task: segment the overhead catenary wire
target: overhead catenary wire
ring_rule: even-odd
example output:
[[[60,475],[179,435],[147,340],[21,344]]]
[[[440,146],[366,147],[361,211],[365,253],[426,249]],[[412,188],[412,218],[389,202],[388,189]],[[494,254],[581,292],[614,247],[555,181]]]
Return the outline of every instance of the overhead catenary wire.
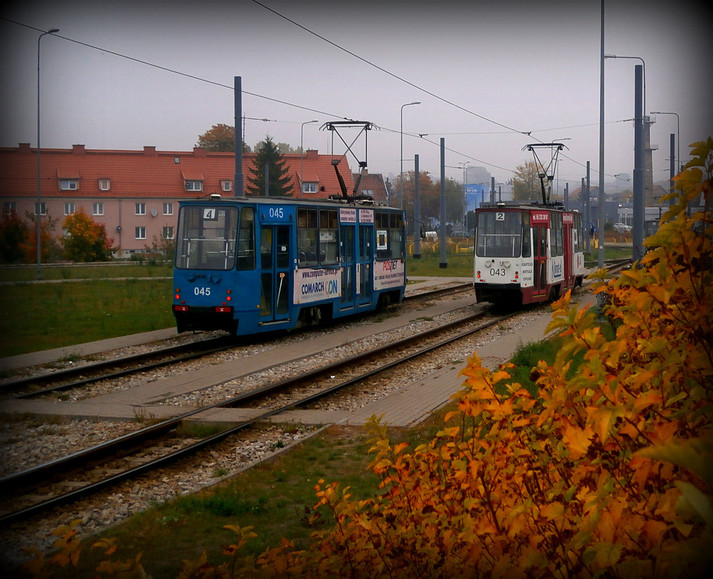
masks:
[[[304,31],[376,69],[448,105],[506,130],[502,132],[523,135],[542,143],[533,133],[556,129],[542,129],[527,131],[520,130],[475,112],[414,83],[392,72],[315,32],[273,9],[258,0],[251,0],[256,4],[268,11],[298,27]],[[168,67],[59,34],[53,35],[63,40],[159,70],[218,87],[233,91],[234,87],[230,85]],[[337,119],[350,120],[350,117],[298,104],[281,99],[244,90],[244,94],[264,100]],[[516,171],[482,160],[457,150],[447,147],[446,150],[482,164],[512,173]],[[1,20],[41,33],[46,31],[42,29],[0,15]],[[585,164],[563,154],[562,156],[583,168]],[[424,138],[424,134],[419,134],[421,139],[435,146],[440,147],[439,143]],[[250,120],[267,121],[271,119],[261,119],[250,117]],[[484,132],[475,134],[497,134]],[[451,133],[455,134],[469,134],[467,133]]]

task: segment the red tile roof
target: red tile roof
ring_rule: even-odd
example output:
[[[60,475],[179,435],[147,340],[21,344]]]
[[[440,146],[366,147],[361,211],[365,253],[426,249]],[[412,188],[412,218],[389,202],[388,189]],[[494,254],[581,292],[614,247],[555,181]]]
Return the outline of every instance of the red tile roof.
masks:
[[[43,149],[41,153],[42,197],[118,197],[135,198],[146,197],[187,198],[214,193],[226,195],[220,182],[234,180],[234,153],[212,153],[196,147],[193,151],[157,151],[155,147],[147,146],[142,151],[124,150],[90,150],[81,145],[74,145],[72,149]],[[300,196],[300,168],[305,181],[318,183],[318,193],[303,195],[312,198],[322,198],[342,194],[331,159],[339,159],[338,167],[350,194],[353,188],[353,179],[346,157],[319,154],[315,151],[307,151],[304,155],[288,154],[283,156],[292,178],[295,198]],[[36,150],[25,143],[16,148],[0,148],[0,197],[26,197],[36,195]],[[247,187],[256,154],[246,152],[243,156],[244,183]],[[70,192],[59,190],[58,179],[79,179],[79,188]],[[203,190],[199,193],[185,190],[185,180],[203,180]],[[100,191],[98,183],[100,179],[110,179],[110,191]]]

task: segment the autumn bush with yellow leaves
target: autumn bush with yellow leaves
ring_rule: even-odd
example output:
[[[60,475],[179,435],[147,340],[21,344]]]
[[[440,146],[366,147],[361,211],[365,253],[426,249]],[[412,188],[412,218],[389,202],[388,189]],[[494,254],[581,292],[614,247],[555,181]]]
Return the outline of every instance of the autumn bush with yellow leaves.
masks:
[[[458,409],[448,414],[442,429],[433,440],[414,449],[389,440],[385,426],[375,419],[371,422],[373,469],[381,478],[380,489],[371,500],[351,500],[349,489],[319,481],[315,513],[330,512],[335,520],[328,530],[316,532],[309,549],[297,552],[289,541],[255,558],[241,556],[239,547],[254,531],[231,526],[239,539],[224,551],[227,561],[217,567],[202,560],[186,564],[182,577],[281,576],[421,577],[677,577],[706,576],[713,564],[713,383],[713,269],[711,199],[713,180],[713,139],[693,145],[693,159],[676,179],[677,190],[656,234],[645,241],[649,250],[638,265],[609,281],[602,276],[595,289],[602,305],[601,313],[571,306],[569,294],[555,304],[550,329],[558,330],[565,339],[553,365],[542,362],[532,371],[537,377],[538,393],[535,397],[511,379],[509,365],[490,373],[474,354],[463,372],[465,387],[456,397]],[[689,215],[689,203],[703,199],[704,211]],[[615,327],[615,338],[606,338],[602,326]]]

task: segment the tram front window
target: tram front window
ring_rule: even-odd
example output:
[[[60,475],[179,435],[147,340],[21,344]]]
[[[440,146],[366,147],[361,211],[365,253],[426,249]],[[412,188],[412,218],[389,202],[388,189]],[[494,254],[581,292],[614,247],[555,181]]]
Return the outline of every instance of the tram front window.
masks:
[[[238,209],[234,207],[204,206],[187,206],[182,208],[179,217],[176,254],[176,268],[181,269],[198,269],[225,270],[232,269],[235,265],[236,234],[238,225]]]
[[[517,257],[521,256],[523,226],[522,213],[518,211],[484,211],[478,213],[477,228],[476,253],[477,257]]]

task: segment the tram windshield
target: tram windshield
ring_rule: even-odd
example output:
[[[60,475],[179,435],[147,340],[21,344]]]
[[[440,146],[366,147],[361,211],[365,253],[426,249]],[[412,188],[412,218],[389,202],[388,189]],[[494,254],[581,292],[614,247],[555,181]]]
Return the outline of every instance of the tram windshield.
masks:
[[[234,207],[206,206],[186,206],[181,208],[178,225],[176,256],[176,267],[180,269],[200,269],[225,270],[232,269],[235,265],[235,258],[236,236],[238,225],[238,208]]]
[[[518,211],[482,211],[478,213],[476,239],[476,256],[481,257],[512,257],[529,256],[529,216],[526,212]]]

